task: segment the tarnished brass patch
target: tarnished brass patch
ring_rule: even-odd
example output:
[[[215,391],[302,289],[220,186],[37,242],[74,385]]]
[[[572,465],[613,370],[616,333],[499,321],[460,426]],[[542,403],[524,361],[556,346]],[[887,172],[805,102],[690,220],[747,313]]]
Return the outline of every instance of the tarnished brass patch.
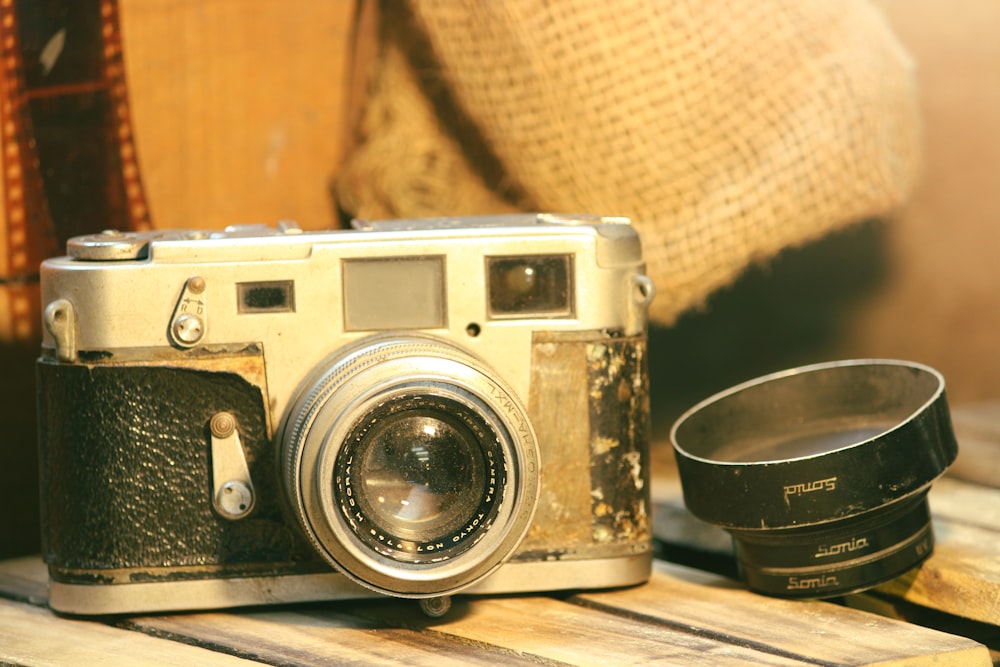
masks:
[[[603,332],[561,334],[549,332],[534,334],[529,411],[539,441],[541,456],[542,490],[533,525],[516,558],[586,558],[647,551],[650,537],[648,462],[649,407],[645,336],[615,337]]]
[[[615,338],[588,345],[587,356],[590,397],[589,403],[591,487],[594,543],[615,543],[648,540],[650,536],[649,495],[649,404],[645,337]]]

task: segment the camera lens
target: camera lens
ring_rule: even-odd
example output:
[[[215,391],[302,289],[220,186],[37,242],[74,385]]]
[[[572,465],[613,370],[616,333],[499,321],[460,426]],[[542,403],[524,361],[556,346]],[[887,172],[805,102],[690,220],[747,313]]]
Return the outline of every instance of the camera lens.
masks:
[[[337,458],[334,493],[342,513],[361,540],[375,550],[401,562],[431,562],[460,553],[475,545],[485,528],[491,524],[502,498],[504,477],[503,456],[497,435],[486,421],[457,401],[433,396],[403,396],[375,407],[352,431]]]
[[[332,565],[356,581],[382,593],[406,597],[426,597],[453,593],[486,577],[511,555],[530,525],[539,489],[537,444],[525,410],[512,390],[481,362],[450,343],[429,337],[378,335],[363,340],[322,363],[300,388],[279,436],[283,450],[285,491],[302,527],[317,551]]]
[[[861,360],[812,365],[763,377],[729,389],[696,405],[678,420],[671,433],[687,508],[696,516],[730,531],[742,574],[750,589],[783,597],[831,597],[869,588],[900,575],[927,558],[934,544],[927,498],[929,487],[957,455],[941,374],[926,366],[893,360]]]

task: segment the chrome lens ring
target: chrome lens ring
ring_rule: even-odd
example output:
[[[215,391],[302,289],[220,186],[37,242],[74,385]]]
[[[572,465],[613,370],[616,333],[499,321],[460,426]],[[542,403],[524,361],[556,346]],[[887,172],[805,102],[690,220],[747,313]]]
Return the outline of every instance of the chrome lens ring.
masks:
[[[450,343],[423,336],[379,336],[370,338],[326,363],[305,385],[293,407],[283,437],[286,491],[302,526],[320,555],[354,580],[377,591],[401,597],[424,597],[454,593],[484,578],[509,557],[530,526],[539,489],[537,445],[526,412],[514,392],[483,364]],[[429,524],[393,512],[389,507],[404,505],[401,490],[415,491],[426,482],[429,495],[443,502],[442,512],[424,511]],[[470,472],[464,487],[428,468],[405,461],[421,454],[425,456],[454,462],[452,473]],[[449,434],[423,442],[403,442],[390,422],[404,430],[433,425]],[[394,494],[377,501],[378,485],[386,483],[396,487]],[[367,466],[366,477],[359,476],[359,466]],[[426,529],[422,539],[412,539]]]

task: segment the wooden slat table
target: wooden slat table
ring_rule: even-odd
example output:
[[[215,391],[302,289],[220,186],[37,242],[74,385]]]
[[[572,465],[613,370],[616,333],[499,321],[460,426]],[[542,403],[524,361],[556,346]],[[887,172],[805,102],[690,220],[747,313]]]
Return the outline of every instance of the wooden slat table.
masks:
[[[489,664],[596,665],[659,664],[682,665],[990,665],[1000,646],[1000,490],[957,479],[938,479],[929,497],[938,541],[934,554],[920,568],[874,591],[833,602],[779,600],[750,593],[739,582],[715,572],[733,571],[728,535],[687,515],[669,460],[660,459],[653,487],[657,540],[664,552],[699,569],[658,560],[649,584],[621,590],[553,595],[457,598],[450,612],[440,620],[423,616],[415,602],[392,600],[306,604],[212,612],[83,620],[60,617],[47,610],[46,570],[37,557],[0,561],[0,665],[37,666],[64,665],[292,665],[368,664],[437,666]],[[991,456],[994,447],[1000,451],[1000,430],[983,427],[994,419],[1000,426],[1000,409],[989,407],[955,413],[959,441],[975,438],[974,456]],[[967,459],[955,468],[981,469]]]
[[[219,612],[118,618],[101,622],[57,617],[46,608],[45,570],[36,558],[0,562],[0,664],[41,666],[60,665],[276,665],[380,664],[437,666],[478,664],[589,665],[664,664],[695,665],[990,665],[988,649],[973,640],[829,603],[788,601],[762,597],[723,577],[660,561],[649,584],[622,590],[561,596],[517,596],[458,600],[442,620],[425,617],[413,602],[387,601],[298,605]]]

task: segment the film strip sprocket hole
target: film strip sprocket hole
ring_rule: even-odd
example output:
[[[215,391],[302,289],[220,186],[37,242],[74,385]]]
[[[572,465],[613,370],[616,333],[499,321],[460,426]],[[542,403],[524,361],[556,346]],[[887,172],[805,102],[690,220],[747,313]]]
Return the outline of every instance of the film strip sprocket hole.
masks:
[[[45,257],[60,254],[68,237],[110,228],[133,231],[150,229],[149,214],[137,160],[137,152],[128,101],[117,0],[51,0],[47,2],[0,0],[0,45],[3,70],[0,91],[0,137],[2,141],[3,215],[0,227],[0,336],[29,341],[37,336],[40,319],[38,297],[38,265]]]

